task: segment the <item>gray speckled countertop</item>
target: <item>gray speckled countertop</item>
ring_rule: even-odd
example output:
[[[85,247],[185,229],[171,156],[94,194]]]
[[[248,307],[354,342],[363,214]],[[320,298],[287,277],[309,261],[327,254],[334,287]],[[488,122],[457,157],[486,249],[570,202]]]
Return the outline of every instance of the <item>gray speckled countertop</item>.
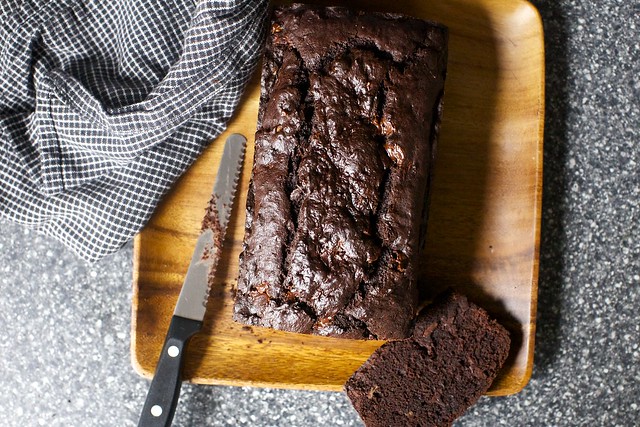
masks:
[[[560,1],[535,1],[545,22],[547,56],[547,98],[544,163],[545,171],[538,323],[533,377],[524,391],[511,397],[483,398],[457,422],[457,426],[550,426],[554,425],[638,426],[640,418],[640,325],[637,313],[640,302],[640,49],[640,7],[636,1]],[[135,426],[149,383],[133,372],[129,357],[132,245],[92,266],[80,261],[58,243],[0,219],[0,413],[6,426]],[[362,426],[343,394],[244,388],[184,385],[174,425],[182,426]]]

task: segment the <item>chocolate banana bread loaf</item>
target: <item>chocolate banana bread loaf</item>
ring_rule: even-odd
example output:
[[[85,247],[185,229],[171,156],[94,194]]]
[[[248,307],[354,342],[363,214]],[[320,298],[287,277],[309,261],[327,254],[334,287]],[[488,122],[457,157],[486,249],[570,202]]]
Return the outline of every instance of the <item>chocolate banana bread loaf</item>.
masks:
[[[448,294],[424,310],[417,321],[412,339],[384,343],[345,384],[345,391],[367,427],[448,426],[487,391],[508,356],[510,345],[509,333],[494,320],[490,319],[485,311],[459,294]]]
[[[416,263],[424,239],[430,174],[439,127],[447,59],[447,29],[438,24],[395,14],[353,12],[341,7],[322,8],[300,5],[276,8],[263,60],[262,84],[252,179],[247,200],[246,231],[235,300],[234,319],[240,322],[289,331],[355,338],[402,338],[407,336],[417,308]]]

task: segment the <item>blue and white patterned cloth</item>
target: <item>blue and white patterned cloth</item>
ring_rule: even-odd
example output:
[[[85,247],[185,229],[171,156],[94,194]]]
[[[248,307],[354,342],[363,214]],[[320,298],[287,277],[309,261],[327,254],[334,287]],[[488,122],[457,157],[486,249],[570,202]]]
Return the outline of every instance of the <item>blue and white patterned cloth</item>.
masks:
[[[255,67],[261,49],[268,5],[266,0],[163,1],[159,0],[1,0],[0,5],[0,215],[55,237],[84,259],[94,261],[116,251],[143,227],[163,195],[211,141],[224,130]]]

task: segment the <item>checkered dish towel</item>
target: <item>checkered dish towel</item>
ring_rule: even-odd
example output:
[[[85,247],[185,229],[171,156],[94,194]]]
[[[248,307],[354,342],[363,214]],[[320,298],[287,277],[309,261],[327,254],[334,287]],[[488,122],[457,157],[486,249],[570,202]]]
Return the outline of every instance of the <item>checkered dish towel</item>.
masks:
[[[139,231],[149,218],[160,199],[203,150],[208,143],[223,131],[256,64],[262,43],[267,7],[267,0],[162,1],[158,0],[60,0],[1,0],[0,10],[0,214],[13,221],[32,227],[58,239],[84,259],[94,261],[116,251]]]

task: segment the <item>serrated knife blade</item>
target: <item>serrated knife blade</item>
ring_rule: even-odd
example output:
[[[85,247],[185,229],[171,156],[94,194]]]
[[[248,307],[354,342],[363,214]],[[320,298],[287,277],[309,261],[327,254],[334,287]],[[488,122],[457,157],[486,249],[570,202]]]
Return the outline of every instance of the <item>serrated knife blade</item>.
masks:
[[[212,194],[211,208],[207,210],[203,224],[203,230],[197,241],[190,265],[175,309],[174,314],[185,318],[202,321],[205,315],[209,289],[208,282],[208,277],[214,272],[217,265],[233,203],[246,147],[246,139],[241,134],[232,134],[227,138],[224,148]]]
[[[175,412],[182,381],[181,372],[184,350],[189,339],[202,328],[202,324],[205,314],[209,291],[209,278],[215,271],[221,252],[226,230],[234,200],[246,148],[246,138],[239,134],[232,134],[226,139],[212,194],[212,199],[206,212],[201,233],[197,240],[190,264],[178,299],[142,412],[138,427],[170,426]]]

